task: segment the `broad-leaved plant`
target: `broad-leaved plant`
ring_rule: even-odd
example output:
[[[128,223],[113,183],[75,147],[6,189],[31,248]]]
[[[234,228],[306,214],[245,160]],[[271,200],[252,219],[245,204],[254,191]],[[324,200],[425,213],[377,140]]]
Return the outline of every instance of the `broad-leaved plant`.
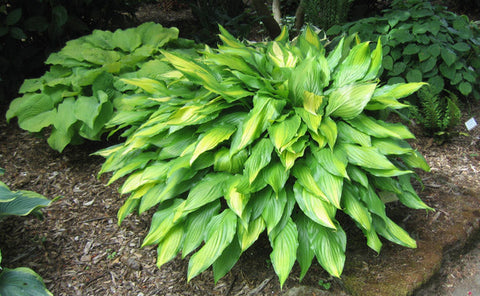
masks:
[[[46,62],[51,69],[39,78],[25,80],[18,92],[23,95],[12,102],[7,113],[7,121],[17,116],[20,127],[31,132],[40,132],[47,127],[51,127],[48,142],[51,147],[61,152],[67,145],[81,143],[83,139],[98,140],[105,131],[105,123],[109,121],[116,110],[123,107],[116,104],[117,99],[132,88],[120,81],[120,78],[145,77],[155,78],[157,69],[168,66],[157,59],[161,48],[169,48],[189,51],[195,47],[193,41],[178,38],[178,30],[174,28],[164,28],[159,24],[145,23],[137,27],[113,32],[98,30],[89,35],[69,41],[61,51],[51,54]]]
[[[275,41],[256,43],[242,43],[221,28],[223,44],[216,49],[206,47],[198,58],[162,50],[161,62],[172,67],[159,67],[155,78],[129,78],[122,81],[138,88],[135,94],[121,98],[121,104],[130,106],[129,110],[119,111],[107,125],[121,130],[126,142],[97,152],[107,158],[100,173],[113,172],[110,182],[126,177],[119,192],[130,195],[118,213],[119,224],[130,213],[156,209],[143,245],[158,245],[158,267],[181,254],[183,258],[190,254],[188,281],[213,265],[215,282],[226,274],[249,247],[266,231],[271,244],[271,262],[282,286],[287,278],[295,261],[299,262],[303,279],[315,256],[320,265],[333,276],[340,277],[344,266],[347,237],[336,217],[339,210],[345,212],[364,233],[369,247],[379,252],[382,245],[379,235],[402,246],[414,248],[417,244],[408,234],[386,215],[385,205],[378,193],[387,192],[396,195],[401,203],[413,209],[430,209],[417,195],[410,182],[414,168],[430,170],[423,157],[406,141],[415,137],[403,124],[386,122],[375,118],[377,110],[405,108],[397,99],[410,95],[425,83],[382,84],[377,77],[382,64],[382,48],[380,41],[372,52],[368,42],[360,43],[356,36],[342,38],[333,50],[327,54],[320,38],[309,28],[291,43],[285,29]]]

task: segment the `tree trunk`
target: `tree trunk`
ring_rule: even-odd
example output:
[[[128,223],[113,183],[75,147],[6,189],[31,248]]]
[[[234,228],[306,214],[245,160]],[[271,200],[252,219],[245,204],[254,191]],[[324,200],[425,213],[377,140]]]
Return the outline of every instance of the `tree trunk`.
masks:
[[[273,39],[278,36],[281,32],[281,29],[279,25],[272,16],[270,11],[267,6],[264,2],[263,0],[252,0],[251,3],[256,12],[261,19],[265,26],[271,39]]]

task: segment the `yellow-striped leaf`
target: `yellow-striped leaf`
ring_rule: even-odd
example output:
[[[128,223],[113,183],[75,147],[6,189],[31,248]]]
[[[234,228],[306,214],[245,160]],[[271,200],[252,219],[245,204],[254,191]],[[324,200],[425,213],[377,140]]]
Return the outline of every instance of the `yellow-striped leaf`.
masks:
[[[354,46],[350,51],[348,55],[345,59],[339,66],[338,71],[336,71],[336,75],[334,77],[334,85],[337,87],[341,87],[362,79],[366,75],[371,63],[371,60],[369,44],[368,42],[364,42]]]
[[[208,230],[205,239],[205,243],[202,248],[192,255],[189,262],[187,281],[189,281],[202,272],[215,262],[215,261],[230,244],[235,236],[237,223],[237,216],[231,210],[227,209],[220,214],[214,217],[207,226]]]
[[[372,225],[372,218],[366,207],[362,203],[361,201],[357,199],[358,194],[355,194],[355,191],[351,190],[351,186],[344,188],[343,192],[342,201],[343,208],[345,213],[346,213],[360,225],[364,229],[368,232],[371,231]]]
[[[180,250],[183,241],[184,235],[184,229],[183,224],[178,224],[171,228],[164,238],[159,244],[157,248],[157,261],[156,266],[159,268],[164,264],[173,259],[174,259]]]
[[[275,146],[275,147],[280,153],[287,148],[287,144],[296,136],[301,123],[301,119],[298,115],[294,114],[294,115],[280,122],[275,123],[271,125],[268,129],[269,134],[270,138]]]
[[[372,96],[377,85],[375,82],[370,84],[355,84],[347,85],[333,91],[328,97],[328,105],[326,106],[325,115],[328,116],[340,117],[344,119],[349,119],[354,118],[362,112]]]
[[[336,230],[329,228],[323,226],[315,223],[311,223],[310,231],[312,239],[311,242],[318,262],[327,272],[336,277],[340,277],[342,273],[345,261],[346,239],[346,235],[342,228],[338,225],[336,226]]]
[[[290,217],[285,226],[273,240],[271,244],[273,250],[270,256],[271,261],[275,271],[279,279],[281,288],[288,277],[288,276],[294,264],[296,256],[298,245],[298,234],[296,226]]]
[[[335,216],[336,210],[334,206],[306,190],[303,186],[296,182],[294,186],[294,196],[296,201],[303,213],[313,221],[319,224],[329,228],[336,229],[336,227],[332,220]]]
[[[272,142],[268,139],[263,138],[253,146],[252,151],[249,158],[246,160],[244,165],[245,167],[244,173],[248,178],[250,185],[256,179],[261,169],[262,169],[269,164],[271,160],[271,156],[274,148]]]
[[[224,141],[229,139],[231,135],[235,132],[236,128],[234,126],[227,125],[217,126],[206,132],[203,135],[196,146],[191,159],[189,160],[191,165],[197,158],[200,155],[206,151],[211,150]]]
[[[237,229],[237,234],[240,246],[242,252],[249,248],[258,238],[260,234],[264,231],[266,225],[262,217],[258,217],[258,218],[248,223],[248,228],[246,228],[238,222]]]

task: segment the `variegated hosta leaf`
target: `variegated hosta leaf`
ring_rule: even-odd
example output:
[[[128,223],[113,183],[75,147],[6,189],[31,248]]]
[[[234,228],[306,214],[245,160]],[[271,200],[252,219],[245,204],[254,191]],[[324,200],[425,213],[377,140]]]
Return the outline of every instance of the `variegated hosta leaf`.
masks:
[[[227,209],[220,214],[211,219],[211,220],[207,227],[207,231],[205,239],[205,243],[202,248],[193,255],[190,259],[188,269],[188,281],[206,269],[216,261],[227,247],[229,246],[235,236],[237,223],[237,217],[231,210]]]
[[[339,278],[342,273],[345,261],[346,239],[346,235],[342,228],[338,225],[337,225],[335,230],[320,225],[313,222],[309,223],[309,231],[310,243],[312,244],[317,260],[324,269],[332,275]]]
[[[377,85],[376,83],[371,83],[369,84],[355,84],[347,85],[335,90],[328,95],[328,104],[325,111],[325,115],[328,116],[340,117],[344,119],[352,119],[359,115],[363,110],[371,98]]]
[[[298,245],[298,233],[297,228],[295,224],[291,218],[289,218],[285,226],[273,240],[271,240],[271,243],[273,251],[270,255],[271,261],[275,271],[279,278],[281,288],[282,287],[290,272],[292,268],[295,261]]]

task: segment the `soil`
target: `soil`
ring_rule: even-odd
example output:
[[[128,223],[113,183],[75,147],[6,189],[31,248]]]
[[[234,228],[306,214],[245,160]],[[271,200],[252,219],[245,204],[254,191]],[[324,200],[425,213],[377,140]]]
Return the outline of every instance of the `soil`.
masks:
[[[268,241],[264,236],[250,248],[230,272],[215,285],[210,269],[187,283],[188,258],[177,258],[158,269],[155,264],[157,250],[152,247],[139,248],[148,230],[152,212],[127,217],[121,225],[117,225],[116,213],[126,198],[118,193],[119,182],[106,186],[109,175],[97,176],[104,159],[89,154],[114,143],[102,142],[89,142],[79,146],[68,147],[62,154],[53,151],[44,139],[19,129],[15,122],[8,124],[4,121],[4,112],[0,111],[0,167],[5,168],[5,175],[0,179],[14,190],[32,190],[51,198],[63,196],[44,211],[44,219],[40,220],[29,217],[12,217],[2,221],[0,225],[0,247],[3,259],[2,266],[11,268],[22,266],[30,267],[42,276],[48,288],[55,295],[134,295],[138,296],[155,295],[285,295],[290,288],[299,286],[299,268],[296,264],[282,291],[269,260],[270,249]],[[418,138],[410,143],[423,154],[432,168],[432,172],[419,174],[426,188],[422,191],[418,185],[421,198],[437,210],[431,214],[409,209],[394,203],[389,204],[389,216],[404,226],[414,236],[420,228],[435,234],[454,218],[449,216],[450,207],[461,206],[450,200],[480,193],[480,126],[468,133],[462,123],[472,117],[480,120],[480,106],[473,104],[462,107],[463,118],[455,130],[464,134],[454,136],[449,142],[439,144],[432,137],[423,134],[418,126],[409,126]],[[439,272],[420,295],[448,295],[458,281],[479,269],[479,235],[473,235],[465,247],[461,246],[446,257]],[[359,260],[346,269],[346,273],[357,268],[365,270],[376,268],[374,262],[389,262],[391,253],[404,256],[406,262],[415,260],[410,253],[401,247],[387,243],[379,256],[366,249],[362,234],[347,223],[348,247],[347,262],[366,253],[373,259]],[[315,262],[300,285],[323,290],[328,289],[329,295],[348,295],[343,281],[330,278]],[[387,265],[385,272],[395,272],[399,262],[394,261]],[[383,280],[377,276],[376,281]]]

